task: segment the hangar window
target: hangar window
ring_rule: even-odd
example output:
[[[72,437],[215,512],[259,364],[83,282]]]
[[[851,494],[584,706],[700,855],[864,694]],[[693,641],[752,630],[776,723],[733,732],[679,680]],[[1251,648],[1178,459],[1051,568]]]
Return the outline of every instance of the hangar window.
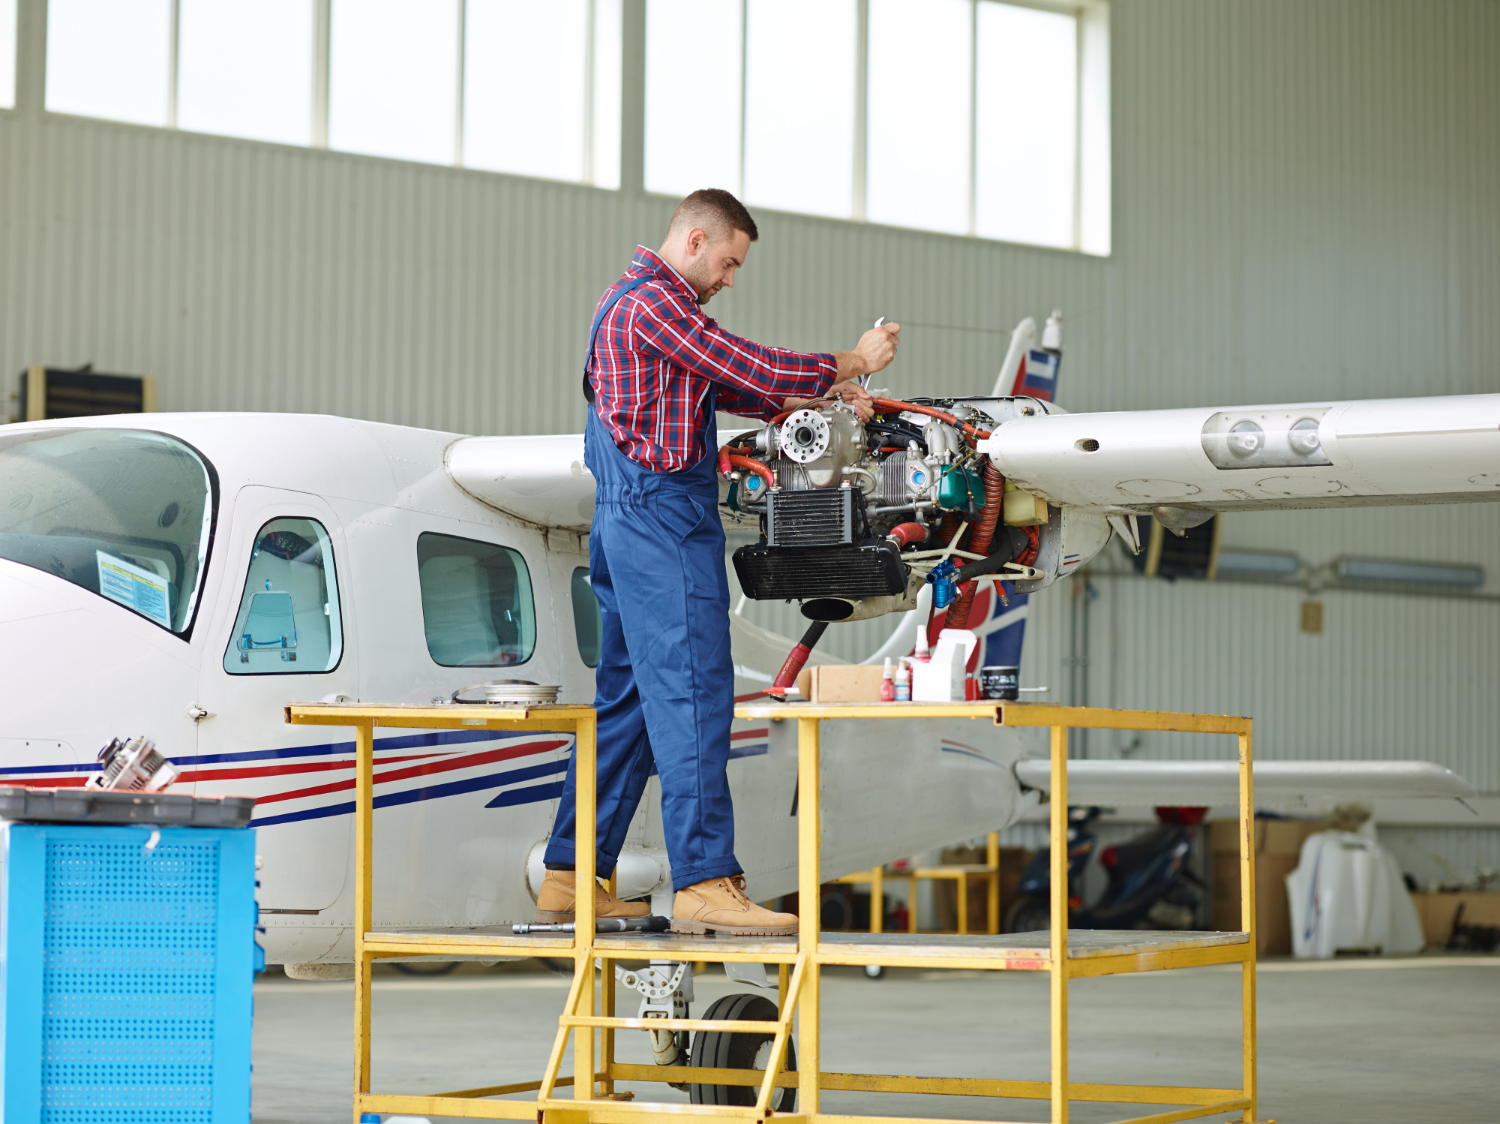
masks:
[[[520,552],[498,545],[435,533],[423,533],[418,540],[418,569],[426,643],[433,661],[442,666],[506,666],[524,663],[531,658],[535,645],[536,619],[528,568]]]
[[[49,0],[45,100],[48,110],[160,126],[169,124],[171,0]]]
[[[97,429],[0,430],[0,557],[33,568],[94,593],[180,636],[189,636],[213,530],[218,487],[212,467],[188,444],[160,433]]]
[[[814,7],[798,0],[647,0],[644,181],[647,191],[677,195],[711,183],[737,190],[749,205],[1104,254],[1109,252],[1109,144],[1108,9],[1102,1],[1005,3],[1001,0],[825,0]],[[682,60],[690,56],[717,60],[695,76],[692,109],[685,109]],[[692,114],[694,145],[681,144],[685,111]]]
[[[17,0],[0,0],[0,108],[12,108],[15,103],[15,70],[17,39]]]
[[[598,667],[602,649],[602,616],[599,604],[589,581],[589,571],[587,567],[574,568],[571,581],[571,599],[577,644],[580,657],[589,668]]]
[[[465,9],[462,162],[466,167],[615,187],[619,181],[621,35],[619,3],[560,0],[539,4],[531,0],[468,0]]]
[[[331,7],[328,106],[328,146],[346,151],[435,163],[454,163],[457,113],[459,18],[458,0],[334,0]]]
[[[342,659],[342,626],[332,544],[324,527],[314,519],[280,517],[265,524],[256,535],[239,609],[222,664],[229,674],[260,674],[319,673],[333,670]]]
[[[289,144],[309,144],[312,139],[312,92],[314,48],[313,0],[178,0],[179,21],[176,125],[184,129]]]

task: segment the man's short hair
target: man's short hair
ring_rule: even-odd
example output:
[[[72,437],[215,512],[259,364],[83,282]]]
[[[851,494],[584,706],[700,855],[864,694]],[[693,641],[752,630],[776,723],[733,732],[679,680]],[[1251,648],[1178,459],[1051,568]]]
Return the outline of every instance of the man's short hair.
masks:
[[[751,242],[758,241],[758,227],[749,212],[735,196],[726,190],[709,188],[694,191],[683,199],[674,210],[668,229],[669,236],[694,227],[702,229],[712,242],[719,242],[731,236],[733,231],[741,231],[747,234]]]

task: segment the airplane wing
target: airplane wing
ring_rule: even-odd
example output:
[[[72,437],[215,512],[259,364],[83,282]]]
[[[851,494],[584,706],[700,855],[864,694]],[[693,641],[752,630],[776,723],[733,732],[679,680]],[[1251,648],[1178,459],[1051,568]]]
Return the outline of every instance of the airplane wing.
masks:
[[[473,436],[454,441],[445,452],[445,468],[456,485],[478,501],[530,524],[577,532],[588,532],[594,511],[596,482],[584,460],[584,438],[582,434],[537,436]],[[725,442],[741,434],[743,430],[721,429],[719,438]]]
[[[1257,807],[1283,809],[1325,809],[1343,803],[1365,803],[1396,798],[1443,798],[1461,800],[1478,795],[1473,786],[1451,770],[1433,763],[1414,761],[1256,761],[1253,766],[1254,799]],[[1166,805],[1232,805],[1238,801],[1238,764],[1232,761],[1114,760],[1069,760],[1068,765],[1068,800],[1070,804],[1132,807]],[[1015,774],[1024,787],[1051,791],[1049,762],[1044,759],[1027,759],[1016,763]]]
[[[571,531],[588,531],[595,507],[595,480],[585,464],[583,434],[547,436],[467,437],[453,442],[445,452],[445,467],[455,483],[476,500],[528,523]]]
[[[1170,527],[1175,513],[1197,512],[1500,501],[1500,394],[1239,407],[1044,415],[1014,418],[999,425],[981,446],[1011,480],[1057,505],[1103,514],[1155,514]],[[1189,527],[1196,521],[1190,516],[1175,521]]]

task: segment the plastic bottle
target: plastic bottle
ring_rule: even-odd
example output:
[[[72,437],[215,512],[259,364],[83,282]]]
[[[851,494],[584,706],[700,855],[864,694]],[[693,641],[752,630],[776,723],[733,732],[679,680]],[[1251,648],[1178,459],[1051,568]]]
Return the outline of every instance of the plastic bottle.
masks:
[[[928,663],[931,654],[927,629],[919,624],[913,656],[909,659]]]
[[[911,698],[910,675],[909,665],[906,658],[902,658],[895,675],[894,684],[894,701],[901,702],[909,702]]]
[[[880,698],[882,702],[895,701],[895,685],[893,675],[892,660],[887,656],[884,660],[883,673],[880,689]]]

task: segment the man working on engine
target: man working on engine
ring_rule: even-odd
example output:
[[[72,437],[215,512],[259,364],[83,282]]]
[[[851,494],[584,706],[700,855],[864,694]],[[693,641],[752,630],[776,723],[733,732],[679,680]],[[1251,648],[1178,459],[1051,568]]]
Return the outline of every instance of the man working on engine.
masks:
[[[723,529],[718,514],[716,409],[762,419],[833,392],[868,419],[872,399],[853,379],[885,368],[895,356],[899,324],[866,331],[852,352],[807,354],[755,344],[723,330],[700,309],[723,287],[731,287],[758,232],[749,212],[727,191],[704,189],[678,204],[659,252],[638,247],[628,271],[606,291],[596,309],[585,366],[585,393],[590,399],[584,458],[598,485],[589,542],[591,582],[602,612],[603,642],[595,679],[598,726],[598,872],[611,873],[654,764],[661,780],[662,818],[674,884],[673,931],[751,935],[795,933],[796,916],[764,910],[747,899],[742,869],[733,854],[734,821],[727,775],[733,687]],[[571,764],[544,862],[548,872],[538,894],[538,921],[573,920],[575,775]],[[644,916],[649,907],[619,901],[595,886],[598,917]]]

